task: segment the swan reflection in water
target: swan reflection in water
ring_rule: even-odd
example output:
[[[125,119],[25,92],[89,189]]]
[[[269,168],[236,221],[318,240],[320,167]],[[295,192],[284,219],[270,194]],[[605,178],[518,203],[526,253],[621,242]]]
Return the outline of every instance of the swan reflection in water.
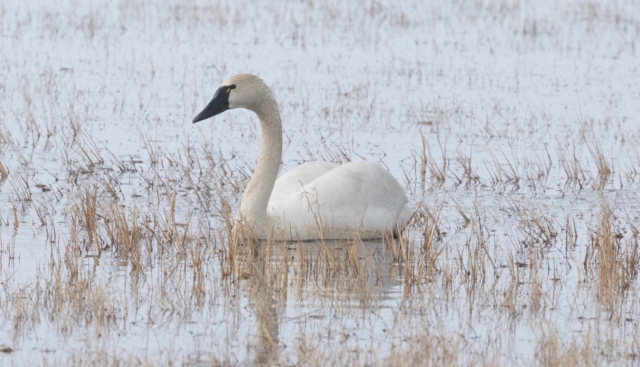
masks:
[[[285,347],[280,338],[280,328],[283,323],[293,322],[299,324],[313,323],[315,319],[331,318],[343,313],[368,315],[373,310],[385,306],[385,301],[397,298],[401,268],[395,265],[394,257],[388,245],[382,241],[334,241],[293,243],[255,242],[251,256],[246,256],[240,275],[244,292],[248,297],[256,320],[255,333],[251,348],[255,365],[278,365],[280,352]]]

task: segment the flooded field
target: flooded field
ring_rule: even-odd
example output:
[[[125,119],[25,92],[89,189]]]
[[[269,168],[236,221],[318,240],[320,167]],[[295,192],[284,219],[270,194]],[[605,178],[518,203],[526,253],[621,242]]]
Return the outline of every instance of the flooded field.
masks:
[[[391,366],[432,365],[638,365],[640,356],[639,238],[640,222],[640,7],[639,1],[269,1],[34,1],[3,0],[0,4],[0,361],[0,366],[109,366],[362,365]],[[363,159],[379,163],[404,185],[416,212],[403,236],[397,239],[291,243],[234,241],[230,227],[257,158],[261,132],[253,113],[237,109],[195,125],[190,121],[205,106],[222,81],[237,73],[254,73],[270,84],[280,105],[284,130],[283,173],[304,162],[319,159],[340,163]]]

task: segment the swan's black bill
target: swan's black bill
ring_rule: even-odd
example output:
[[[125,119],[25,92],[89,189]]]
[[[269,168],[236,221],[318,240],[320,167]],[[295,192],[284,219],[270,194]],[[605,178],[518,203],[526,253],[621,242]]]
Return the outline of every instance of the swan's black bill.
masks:
[[[228,86],[223,86],[218,89],[209,103],[193,120],[193,124],[194,123],[201,121],[219,114],[229,109],[229,97],[231,90],[236,88],[235,84]]]

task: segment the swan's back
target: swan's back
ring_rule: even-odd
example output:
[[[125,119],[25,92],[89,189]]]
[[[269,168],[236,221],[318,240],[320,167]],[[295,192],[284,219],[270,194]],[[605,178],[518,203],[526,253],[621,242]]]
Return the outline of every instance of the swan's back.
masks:
[[[324,162],[312,162],[296,168],[279,179],[269,202],[269,216],[279,224],[283,225],[289,239],[309,240],[320,237],[320,226],[323,232],[322,238],[328,239],[354,237],[357,230],[363,238],[379,238],[404,227],[410,216],[405,190],[387,171],[377,164],[365,161],[358,161],[339,166]]]

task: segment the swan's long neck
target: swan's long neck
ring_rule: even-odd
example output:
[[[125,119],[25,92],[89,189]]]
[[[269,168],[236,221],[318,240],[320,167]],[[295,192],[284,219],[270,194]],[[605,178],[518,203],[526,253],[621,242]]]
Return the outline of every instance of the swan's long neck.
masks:
[[[254,173],[247,185],[238,214],[239,219],[252,227],[254,235],[259,238],[267,238],[269,228],[267,210],[268,204],[280,167],[282,156],[282,126],[278,107],[272,95],[268,92],[258,105],[252,108],[259,118],[262,134],[262,139],[259,156]]]

